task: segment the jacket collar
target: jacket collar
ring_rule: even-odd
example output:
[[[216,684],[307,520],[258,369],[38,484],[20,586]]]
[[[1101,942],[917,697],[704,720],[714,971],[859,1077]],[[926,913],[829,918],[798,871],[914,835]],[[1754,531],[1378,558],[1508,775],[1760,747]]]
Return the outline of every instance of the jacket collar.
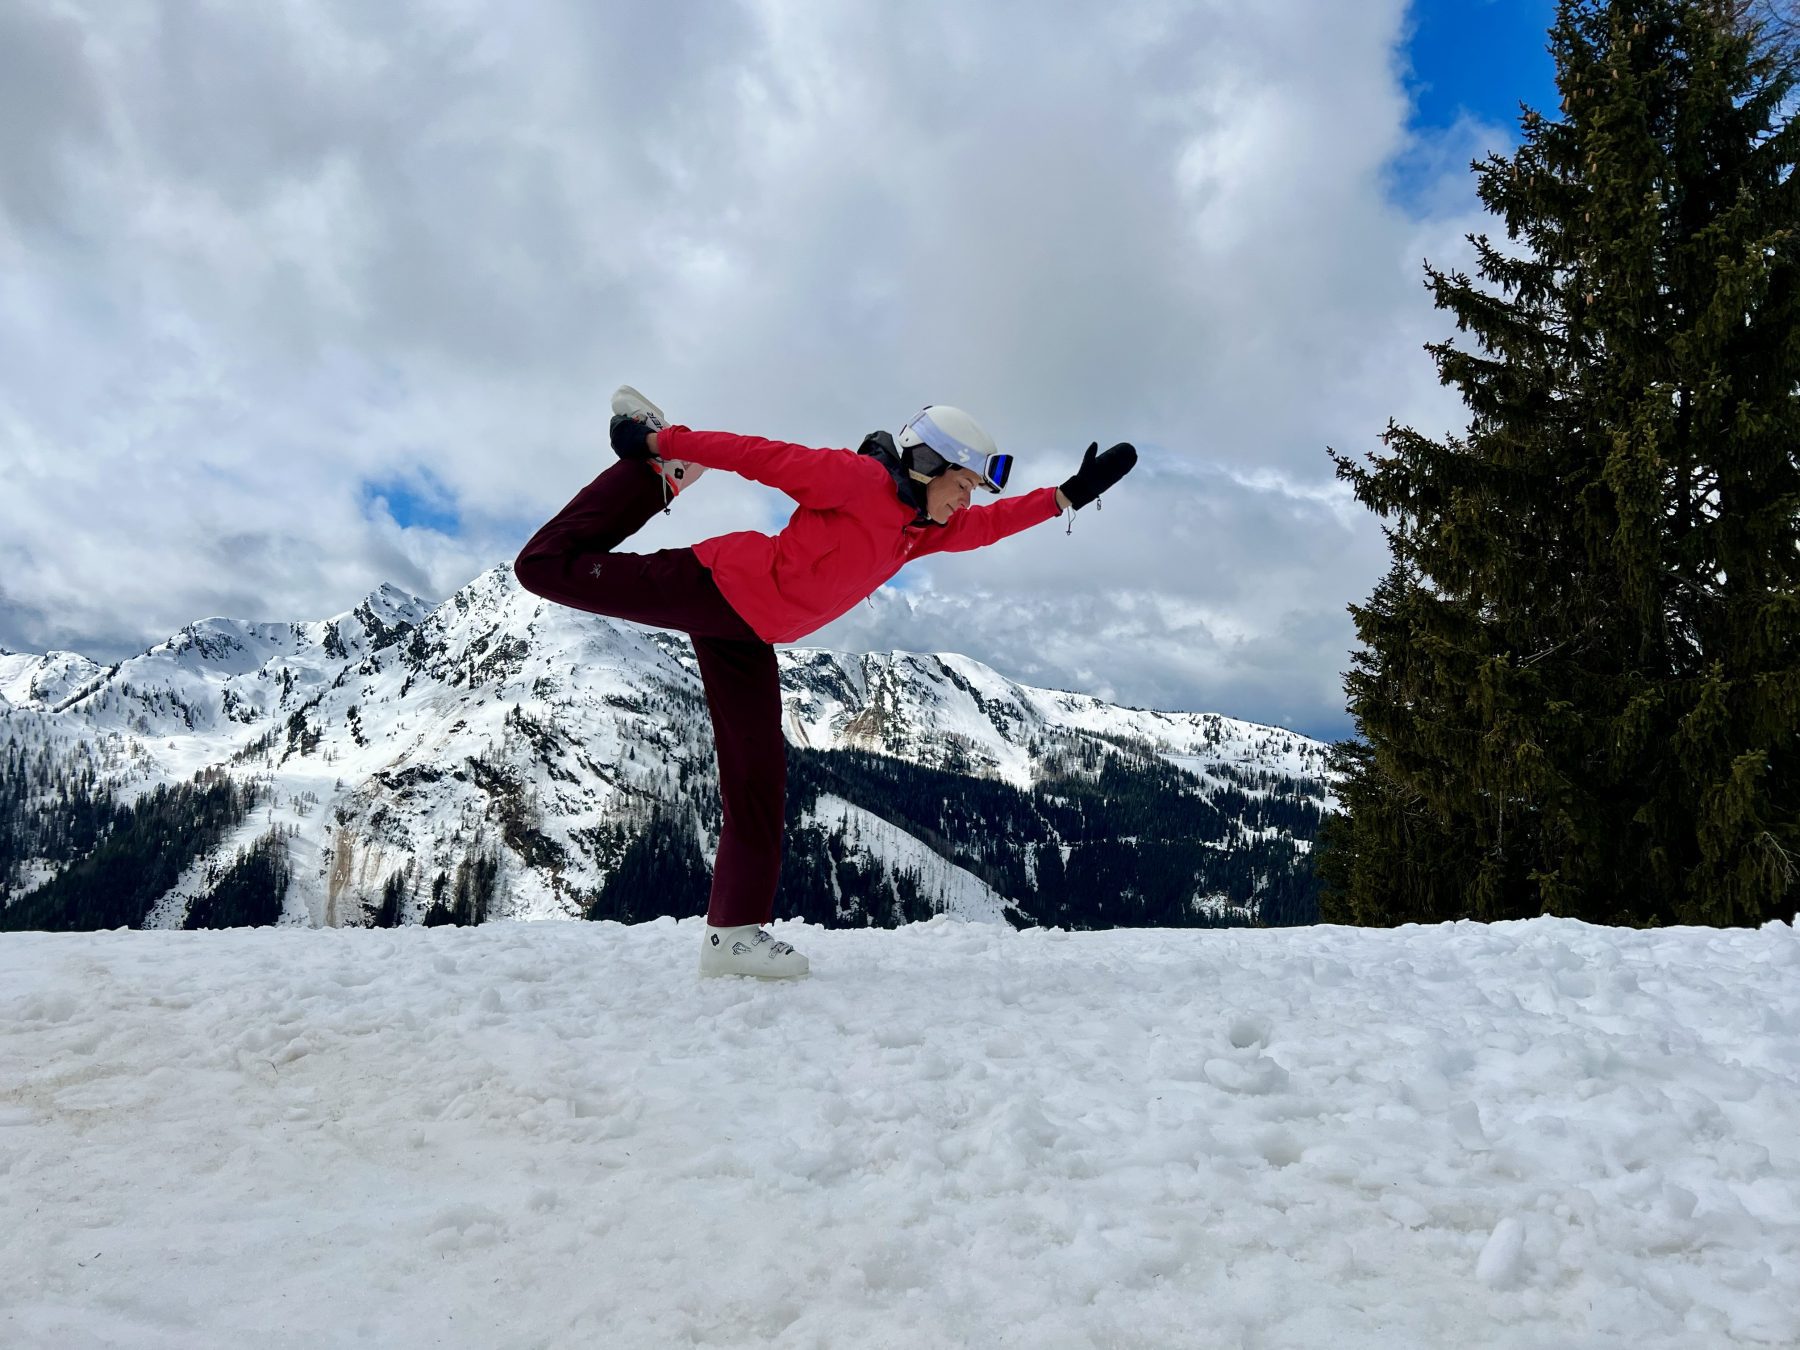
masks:
[[[898,501],[915,512],[911,525],[917,527],[938,525],[926,514],[925,485],[913,479],[890,433],[876,430],[865,437],[858,450],[859,454],[872,456],[887,470],[894,483]]]

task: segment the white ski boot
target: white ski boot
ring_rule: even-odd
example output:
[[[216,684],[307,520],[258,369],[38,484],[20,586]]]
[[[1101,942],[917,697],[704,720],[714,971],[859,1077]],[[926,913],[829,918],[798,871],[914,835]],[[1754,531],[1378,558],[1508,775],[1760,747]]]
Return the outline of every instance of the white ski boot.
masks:
[[[662,410],[629,385],[622,385],[613,394],[611,404],[613,413],[640,420],[653,431],[662,431],[668,424]],[[704,466],[685,461],[653,457],[647,463],[663,480],[665,491],[665,504],[706,471]]]
[[[699,972],[702,977],[741,975],[772,979],[796,978],[808,974],[809,961],[788,943],[777,941],[770,933],[756,925],[717,928],[709,925],[705,928]]]

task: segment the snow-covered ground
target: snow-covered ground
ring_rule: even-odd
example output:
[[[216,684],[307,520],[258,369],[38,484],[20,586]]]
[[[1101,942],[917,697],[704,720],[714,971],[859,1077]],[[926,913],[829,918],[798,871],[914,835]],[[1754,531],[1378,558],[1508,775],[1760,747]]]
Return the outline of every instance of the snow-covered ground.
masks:
[[[1400,930],[1042,932],[941,919],[897,931],[779,929],[813,958],[814,976],[794,985],[695,979],[698,924],[504,924],[485,928],[8,935],[0,940],[0,1345],[23,1347],[500,1347],[756,1345],[807,1347],[1697,1347],[1800,1344],[1800,940],[1792,930],[1634,932],[1560,921]]]

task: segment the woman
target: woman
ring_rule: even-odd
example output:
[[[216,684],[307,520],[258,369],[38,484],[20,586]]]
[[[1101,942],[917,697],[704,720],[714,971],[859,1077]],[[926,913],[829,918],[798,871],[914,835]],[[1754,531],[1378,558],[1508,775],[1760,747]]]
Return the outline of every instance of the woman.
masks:
[[[850,609],[919,555],[978,548],[1095,500],[1135,465],[1136,451],[1122,443],[1099,455],[1091,443],[1078,472],[1060,486],[989,506],[969,505],[975,487],[997,495],[1005,486],[1012,465],[968,414],[945,405],[928,407],[906,424],[898,439],[875,431],[855,453],[667,425],[660,410],[627,385],[614,394],[610,440],[621,461],[600,474],[527,543],[515,562],[515,578],[529,591],[563,605],[691,635],[714,728],[724,814],[707,915],[699,972],[789,978],[807,973],[807,958],[760,927],[771,918],[781,858],[787,762],[774,643],[797,641]],[[730,470],[788,493],[799,506],[779,535],[739,532],[641,556],[613,550],[710,468]]]

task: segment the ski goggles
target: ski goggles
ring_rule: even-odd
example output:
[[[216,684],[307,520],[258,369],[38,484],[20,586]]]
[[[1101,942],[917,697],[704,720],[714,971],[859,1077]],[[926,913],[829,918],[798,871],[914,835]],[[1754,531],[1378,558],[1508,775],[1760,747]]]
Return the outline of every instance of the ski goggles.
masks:
[[[1013,462],[1013,455],[1001,453],[985,454],[962,442],[939,427],[926,412],[921,412],[907,425],[945,466],[953,465],[970,469],[981,476],[982,486],[995,493],[1003,490],[1009,478]]]

